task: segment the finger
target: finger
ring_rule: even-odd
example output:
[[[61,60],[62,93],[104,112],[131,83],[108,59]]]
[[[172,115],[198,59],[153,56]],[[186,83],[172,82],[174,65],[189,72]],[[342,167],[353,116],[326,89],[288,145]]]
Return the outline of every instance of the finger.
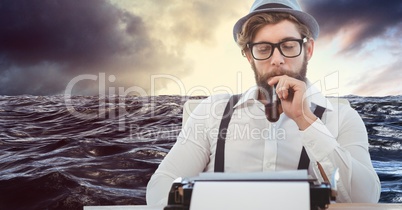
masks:
[[[286,77],[282,76],[283,77],[280,77],[277,84],[276,85],[276,91],[278,95],[281,99],[283,99],[284,93],[285,90],[286,92],[285,80],[286,82]]]
[[[289,94],[289,90],[290,86],[289,81],[288,79],[285,79],[283,83],[284,83],[282,87],[282,95],[284,99],[287,99]]]
[[[279,83],[281,86],[280,90],[283,99],[288,99],[291,93],[292,92],[295,85],[295,82],[293,78],[285,77],[284,78],[283,77]]]
[[[271,86],[273,86],[277,84],[281,77],[282,76],[274,76],[276,77],[272,77],[268,80],[268,84]]]

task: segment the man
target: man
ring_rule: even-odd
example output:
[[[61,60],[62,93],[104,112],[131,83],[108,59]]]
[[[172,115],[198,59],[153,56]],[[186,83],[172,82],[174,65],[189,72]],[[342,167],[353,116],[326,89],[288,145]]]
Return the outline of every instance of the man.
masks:
[[[179,177],[193,177],[202,172],[222,171],[227,172],[251,172],[308,169],[309,173],[322,180],[326,176],[332,176],[335,169],[339,167],[340,177],[337,183],[338,191],[337,202],[377,202],[380,194],[380,182],[373,168],[368,150],[367,133],[363,122],[356,111],[348,105],[330,102],[310,85],[306,78],[307,64],[314,52],[314,39],[318,38],[319,28],[315,19],[302,11],[296,0],[257,0],[253,5],[249,14],[239,20],[234,27],[234,37],[251,66],[255,74],[257,86],[250,89],[241,95],[237,102],[228,103],[230,95],[214,95],[200,103],[183,127],[176,143],[155,172],[147,186],[147,204],[166,204],[168,193],[173,180]],[[280,103],[277,110],[280,114],[278,122],[269,122],[265,115],[265,105],[271,102],[273,95],[265,94],[275,87]],[[227,105],[232,112],[225,138],[223,136],[224,154],[217,147],[222,137],[219,129]]]

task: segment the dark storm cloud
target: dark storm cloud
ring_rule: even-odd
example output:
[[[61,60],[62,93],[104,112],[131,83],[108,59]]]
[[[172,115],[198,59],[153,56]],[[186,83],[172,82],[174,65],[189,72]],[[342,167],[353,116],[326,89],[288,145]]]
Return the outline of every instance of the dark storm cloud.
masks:
[[[93,61],[105,57],[114,51],[121,51],[125,48],[123,40],[125,39],[118,31],[118,24],[124,24],[128,26],[132,29],[127,31],[127,34],[134,34],[138,37],[142,36],[142,26],[141,19],[118,10],[103,1],[95,0],[76,1],[38,0],[8,0],[1,3],[0,21],[1,25],[1,41],[0,50],[9,61],[27,65],[36,64],[41,61],[68,62],[80,63],[84,59],[87,61]]]
[[[134,75],[147,75],[153,72],[159,72],[169,68],[186,69],[185,63],[175,55],[168,52],[165,46],[159,41],[151,38],[148,32],[147,25],[143,22],[142,18],[117,7],[105,0],[86,0],[82,1],[60,0],[2,0],[0,4],[0,94],[12,95],[17,94],[53,94],[62,93],[70,80],[80,74],[97,74],[102,71],[115,74],[121,86],[146,85],[148,84]],[[163,68],[155,62],[156,59],[163,64]],[[127,78],[130,74],[135,76]],[[89,90],[80,90],[84,92]]]
[[[380,37],[387,37],[390,30],[394,30],[398,34],[402,34],[402,1],[398,0],[335,0],[310,0],[302,2],[305,9],[316,18],[320,26],[320,37],[332,37],[342,30],[348,34],[348,31],[353,31],[348,38],[348,46],[344,46],[344,51],[360,50],[358,49],[373,38]]]
[[[232,17],[236,12],[227,6],[234,8],[242,2],[234,2],[227,0],[217,2],[199,0],[191,1],[164,1],[154,0],[140,1],[84,0],[80,1],[64,0],[1,0],[0,8],[0,94],[10,95],[21,94],[31,94],[38,95],[63,93],[68,83],[77,76],[86,74],[97,75],[105,73],[107,82],[114,83],[109,85],[127,88],[134,86],[140,87],[148,91],[152,82],[149,77],[156,74],[166,74],[182,77],[192,72],[191,60],[183,58],[187,44],[195,42],[205,43],[212,46],[215,29],[223,22],[225,18]],[[74,89],[76,94],[96,94],[98,89],[96,81],[81,82]],[[168,82],[160,80],[158,84],[154,84],[156,89],[165,87]],[[114,75],[116,79],[111,81],[107,79],[109,75]]]

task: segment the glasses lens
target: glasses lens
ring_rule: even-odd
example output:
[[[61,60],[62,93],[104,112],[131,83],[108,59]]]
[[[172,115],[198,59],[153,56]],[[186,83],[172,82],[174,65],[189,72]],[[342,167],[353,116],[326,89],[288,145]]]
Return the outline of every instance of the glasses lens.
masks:
[[[280,44],[280,48],[282,53],[285,57],[294,57],[298,56],[301,52],[301,46],[299,42],[297,41],[286,41]]]
[[[266,59],[270,57],[272,52],[273,46],[267,43],[258,43],[260,44],[255,44],[252,49],[255,59]]]

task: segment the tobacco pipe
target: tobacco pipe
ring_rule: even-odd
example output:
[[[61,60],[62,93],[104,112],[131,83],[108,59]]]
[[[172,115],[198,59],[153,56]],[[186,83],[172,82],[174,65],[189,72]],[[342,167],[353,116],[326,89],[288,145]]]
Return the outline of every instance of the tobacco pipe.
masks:
[[[274,85],[273,87],[267,88],[266,89],[266,98],[268,102],[265,106],[265,114],[269,122],[277,122],[279,119],[279,113],[278,108],[280,100],[279,100],[276,92],[276,88]]]

